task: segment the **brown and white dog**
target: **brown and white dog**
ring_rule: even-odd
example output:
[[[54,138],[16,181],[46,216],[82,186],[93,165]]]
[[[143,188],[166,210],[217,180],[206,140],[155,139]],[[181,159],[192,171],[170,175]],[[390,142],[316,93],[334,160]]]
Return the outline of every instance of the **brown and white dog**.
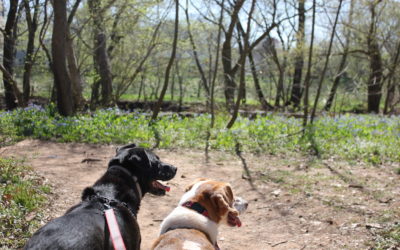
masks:
[[[240,197],[235,198],[229,183],[205,179],[200,179],[186,189],[186,193],[182,197],[178,206],[162,221],[159,238],[153,244],[152,249],[157,250],[165,249],[212,250],[219,249],[217,242],[218,228],[220,224],[225,224],[233,227],[242,225],[238,215],[246,210],[248,205],[246,201]]]

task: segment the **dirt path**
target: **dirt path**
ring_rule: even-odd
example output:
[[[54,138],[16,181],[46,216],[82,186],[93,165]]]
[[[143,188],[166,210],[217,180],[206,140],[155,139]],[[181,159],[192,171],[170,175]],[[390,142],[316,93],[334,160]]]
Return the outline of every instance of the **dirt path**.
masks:
[[[389,171],[382,171],[379,176],[374,172],[360,168],[353,169],[356,173],[367,175],[371,179],[387,179],[385,183],[387,191],[377,198],[374,190],[379,190],[380,186],[373,185],[376,189],[365,192],[348,185],[346,180],[326,168],[318,168],[312,171],[304,170],[307,166],[301,163],[295,166],[287,165],[287,175],[277,176],[277,172],[262,172],[256,185],[258,190],[252,189],[248,182],[242,178],[242,166],[239,158],[221,152],[211,154],[211,161],[207,165],[204,161],[204,153],[199,151],[177,150],[156,150],[162,160],[178,167],[178,174],[169,184],[172,190],[165,198],[148,195],[143,199],[138,218],[142,236],[142,249],[149,249],[152,242],[157,236],[159,226],[163,218],[176,206],[185,186],[197,177],[206,177],[230,182],[236,194],[250,201],[248,212],[241,217],[244,225],[240,228],[230,228],[222,226],[218,238],[221,249],[352,249],[367,249],[371,237],[371,225],[378,225],[375,220],[387,211],[391,212],[390,220],[399,219],[400,177]],[[62,215],[67,208],[79,202],[81,193],[84,188],[91,185],[104,173],[109,159],[114,155],[116,145],[105,146],[71,143],[67,144],[29,140],[25,140],[12,146],[1,149],[1,156],[12,156],[26,159],[26,163],[31,166],[41,175],[48,179],[53,188],[52,201],[47,211],[49,219]],[[279,159],[270,156],[258,157],[249,155],[245,157],[253,170],[266,169],[270,171],[286,164]],[[321,183],[321,179],[309,179],[290,180],[288,173],[299,173],[295,171],[307,171],[307,176],[324,176],[325,183]],[[85,163],[81,161],[89,158],[95,160]]]

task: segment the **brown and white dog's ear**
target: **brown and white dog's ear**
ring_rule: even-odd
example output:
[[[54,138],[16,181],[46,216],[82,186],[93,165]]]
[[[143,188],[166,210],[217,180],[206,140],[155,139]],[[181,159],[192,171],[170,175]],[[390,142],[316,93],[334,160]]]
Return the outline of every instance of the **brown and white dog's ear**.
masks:
[[[232,190],[230,186],[226,184],[222,189],[217,191],[212,194],[210,198],[212,203],[215,207],[217,212],[218,211],[219,211],[221,216],[225,215],[227,213],[232,213],[236,216],[238,216],[239,212],[233,207],[234,198]]]
[[[209,179],[206,178],[199,178],[197,179],[192,183],[187,186],[186,187],[184,191],[187,192],[191,189],[192,189],[193,186],[197,183],[201,181],[205,181]]]
[[[215,192],[210,196],[211,202],[216,210],[214,211],[218,211],[218,216],[217,221],[219,222],[222,218],[222,222],[227,224],[228,225],[233,227],[236,226],[240,227],[242,225],[240,220],[239,217],[239,212],[234,206],[234,198],[232,190],[230,186],[228,185],[227,185]]]

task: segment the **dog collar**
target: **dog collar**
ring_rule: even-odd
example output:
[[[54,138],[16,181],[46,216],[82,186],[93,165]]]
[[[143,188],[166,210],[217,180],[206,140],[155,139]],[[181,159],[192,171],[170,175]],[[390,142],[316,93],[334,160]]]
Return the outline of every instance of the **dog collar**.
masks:
[[[113,165],[108,168],[109,169],[117,169],[125,173],[132,178],[136,186],[136,189],[140,199],[143,197],[142,192],[140,185],[138,181],[138,178],[130,173],[127,169],[117,165]]]
[[[209,218],[209,214],[207,210],[201,204],[197,202],[188,201],[184,203],[183,202],[182,206],[193,210],[206,217]]]

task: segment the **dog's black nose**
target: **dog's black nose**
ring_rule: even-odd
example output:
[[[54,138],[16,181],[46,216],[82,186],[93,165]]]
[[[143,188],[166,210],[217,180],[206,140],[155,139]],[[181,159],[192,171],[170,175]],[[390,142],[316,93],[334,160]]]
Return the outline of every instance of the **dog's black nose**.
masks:
[[[177,171],[177,167],[176,167],[172,165],[169,166],[171,167],[173,174],[174,172],[174,176],[175,175]]]
[[[161,163],[158,168],[157,176],[155,176],[155,179],[166,181],[171,179],[175,176],[177,171],[177,167],[174,166],[169,164],[163,163]]]

